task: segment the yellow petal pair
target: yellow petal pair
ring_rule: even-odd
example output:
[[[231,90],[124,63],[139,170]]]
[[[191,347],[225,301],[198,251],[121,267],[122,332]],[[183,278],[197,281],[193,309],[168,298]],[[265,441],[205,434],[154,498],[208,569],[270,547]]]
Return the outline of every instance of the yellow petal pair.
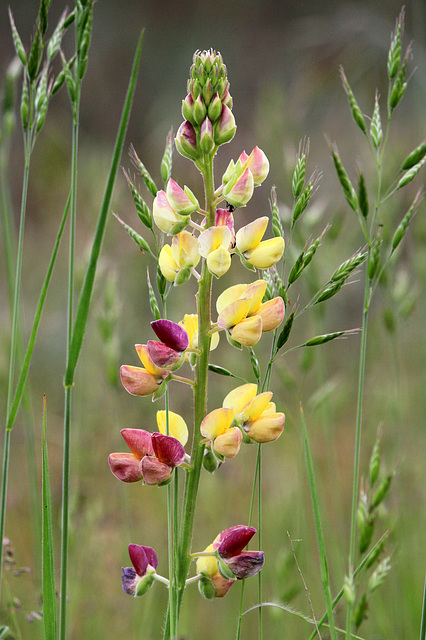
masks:
[[[284,249],[284,239],[281,237],[275,237],[265,241],[261,241],[268,225],[268,217],[264,216],[239,229],[236,235],[236,245],[238,249],[243,255],[247,262],[260,269],[267,269],[273,266],[282,256]]]
[[[192,234],[184,230],[172,238],[172,245],[164,245],[160,251],[159,260],[160,269],[165,278],[170,281],[174,282],[179,271],[186,268],[196,267],[200,259],[198,251],[198,241]]]
[[[168,434],[167,431],[167,422],[166,411],[162,410],[157,412],[156,419],[157,417],[157,424],[159,432],[163,434],[172,436],[178,440],[184,447],[188,440],[188,429],[185,420],[178,414],[171,411],[168,412]]]
[[[203,436],[211,440],[213,449],[221,455],[228,458],[232,458],[236,456],[240,448],[242,440],[242,433],[238,427],[231,427],[234,419],[234,410],[231,408],[220,408],[212,411],[205,417],[201,424],[200,429]]]
[[[198,314],[185,314],[184,319],[178,323],[183,327],[188,335],[189,341],[189,347],[194,348],[198,347]],[[219,342],[219,333],[217,332],[212,335],[210,347],[210,350],[214,350],[217,346]]]
[[[227,226],[213,226],[201,233],[198,239],[199,248],[199,252],[201,256],[207,259],[207,266],[210,272],[219,278],[226,273],[230,267],[231,263],[231,257],[228,249],[232,239],[232,234],[230,230]]]

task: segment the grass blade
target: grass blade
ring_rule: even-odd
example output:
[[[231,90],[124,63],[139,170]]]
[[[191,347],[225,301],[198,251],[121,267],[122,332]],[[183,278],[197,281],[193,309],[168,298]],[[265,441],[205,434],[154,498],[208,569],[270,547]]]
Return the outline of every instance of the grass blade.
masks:
[[[91,298],[98,260],[105,231],[106,224],[111,202],[113,189],[121,157],[135,89],[139,64],[143,35],[142,31],[135,53],[131,75],[120,122],[114,149],[111,166],[98,219],[89,262],[86,272],[79,300],[73,329],[65,379],[65,387],[72,386],[75,372],[82,344],[87,323]]]
[[[425,583],[423,601],[422,614],[421,627],[420,636],[420,640],[426,640],[426,580],[425,578]]]
[[[44,395],[43,402],[43,420],[42,443],[42,581],[43,603],[43,619],[45,638],[47,640],[56,640],[57,634],[57,613],[53,547],[52,511],[50,485],[50,480],[46,434],[47,426],[46,399]]]
[[[331,596],[329,578],[328,566],[320,517],[318,498],[313,468],[313,464],[303,409],[300,407],[302,426],[305,446],[305,450],[308,474],[309,482],[314,513],[314,519],[320,558],[320,563],[323,588],[327,606],[327,612],[331,636],[332,640],[336,640],[336,632],[334,624],[333,610]]]
[[[70,205],[70,199],[68,199],[61,222],[50,261],[39,299],[29,340],[27,349],[22,366],[18,382],[9,413],[7,417],[6,430],[11,430],[13,426],[19,407],[22,397],[27,376],[35,343],[43,309],[60,244],[68,214]]]

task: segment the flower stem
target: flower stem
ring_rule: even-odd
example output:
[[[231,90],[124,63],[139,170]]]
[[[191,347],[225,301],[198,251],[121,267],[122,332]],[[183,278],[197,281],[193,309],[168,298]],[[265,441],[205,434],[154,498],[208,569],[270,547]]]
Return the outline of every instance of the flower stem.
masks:
[[[15,363],[18,339],[19,310],[22,264],[24,232],[28,185],[31,151],[31,128],[29,128],[26,134],[25,141],[25,161],[22,190],[20,220],[14,289],[13,300],[11,344],[10,352],[8,386],[6,413],[8,416],[12,401],[14,374]],[[2,541],[4,536],[5,526],[7,495],[8,475],[10,452],[10,431],[6,431],[4,447],[2,483],[0,510],[0,540]],[[1,550],[0,573],[0,600],[1,594],[3,554],[3,549]]]
[[[212,277],[204,260],[201,276],[198,285],[197,304],[198,312],[198,347],[201,352],[197,362],[196,369],[195,383],[193,388],[194,398],[194,430],[191,457],[192,469],[186,473],[178,551],[177,584],[177,616],[178,618],[191,560],[190,551],[196,503],[205,445],[201,441],[200,425],[207,412],[207,382],[210,346],[211,338],[208,333],[211,326],[211,295]],[[203,167],[203,174],[205,189],[207,217],[206,229],[214,224],[214,198],[213,157],[206,157]],[[163,638],[170,638],[170,611]]]

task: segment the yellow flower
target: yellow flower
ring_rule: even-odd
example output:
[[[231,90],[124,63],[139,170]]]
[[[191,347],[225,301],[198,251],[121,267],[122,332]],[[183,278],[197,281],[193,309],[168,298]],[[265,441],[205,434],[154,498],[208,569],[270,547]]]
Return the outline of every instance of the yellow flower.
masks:
[[[207,259],[207,266],[210,272],[219,278],[227,272],[231,264],[231,257],[228,249],[232,239],[232,234],[228,226],[212,226],[201,233],[198,239],[199,247],[199,252],[201,256]]]
[[[200,259],[198,251],[198,241],[192,234],[184,230],[172,238],[172,245],[164,245],[160,251],[159,260],[160,269],[165,278],[173,283],[181,270],[196,267]]]
[[[275,237],[265,241],[261,241],[268,224],[268,217],[264,216],[239,229],[236,235],[236,246],[248,263],[260,269],[267,269],[273,266],[282,256],[284,249],[284,239],[281,237]]]
[[[185,314],[184,319],[178,324],[185,329],[189,339],[189,347],[194,348],[198,347],[198,314]],[[210,350],[214,350],[217,346],[219,342],[219,333],[217,332],[212,335],[210,347]]]
[[[271,442],[277,439],[281,434],[284,428],[285,420],[285,415],[282,413],[277,413],[275,404],[271,402],[272,392],[265,392],[257,395],[257,385],[248,383],[240,386],[231,391],[225,398],[223,402],[223,408],[231,408],[235,413],[235,422],[241,426],[250,438],[259,443]]]
[[[220,408],[212,411],[204,418],[200,426],[200,430],[203,436],[210,440],[215,451],[221,455],[228,458],[233,458],[238,452],[240,448],[242,440],[242,433],[238,427],[231,427],[234,419],[234,412],[232,408]]]
[[[178,414],[171,411],[168,412],[169,430],[168,434],[167,433],[166,411],[162,410],[157,412],[156,416],[158,429],[163,435],[169,435],[177,439],[184,447],[188,440],[188,429],[185,420]]]

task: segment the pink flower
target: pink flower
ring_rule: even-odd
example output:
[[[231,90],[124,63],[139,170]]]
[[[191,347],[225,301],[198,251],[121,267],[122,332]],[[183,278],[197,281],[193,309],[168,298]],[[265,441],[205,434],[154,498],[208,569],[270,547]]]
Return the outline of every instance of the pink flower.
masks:
[[[153,434],[141,429],[122,429],[121,434],[132,453],[111,453],[108,460],[111,471],[119,480],[129,483],[136,482],[141,480],[148,485],[158,485],[170,479],[176,466],[181,465],[185,457],[185,452],[183,446],[176,438],[158,433]]]
[[[135,596],[142,596],[152,585],[154,581],[155,571],[158,565],[158,561],[156,553],[153,548],[134,544],[130,544],[128,548],[129,554],[133,567],[128,567],[122,568],[122,585],[123,589],[127,594]]]

